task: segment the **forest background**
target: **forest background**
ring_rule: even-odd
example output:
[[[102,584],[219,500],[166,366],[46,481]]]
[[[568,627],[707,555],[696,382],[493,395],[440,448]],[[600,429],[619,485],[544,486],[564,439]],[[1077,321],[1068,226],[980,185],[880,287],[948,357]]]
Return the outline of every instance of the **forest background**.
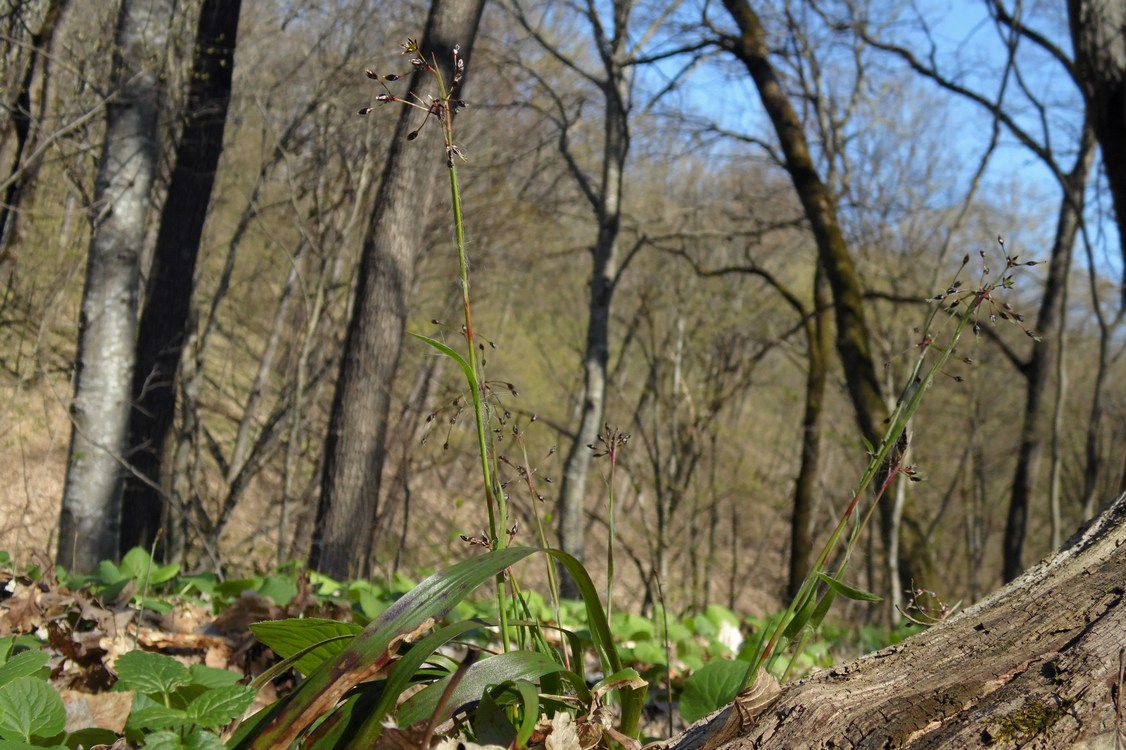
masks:
[[[384,108],[358,117],[383,91],[363,73],[410,72],[397,44],[421,30],[428,8],[416,3],[266,3],[239,18],[229,105],[194,269],[170,280],[187,295],[176,378],[156,376],[166,344],[145,353],[143,315],[172,305],[153,268],[165,217],[188,209],[167,199],[189,122],[201,3],[181,3],[165,16],[166,40],[147,51],[159,76],[155,167],[142,243],[132,248],[136,363],[134,404],[162,389],[172,400],[175,417],[159,445],[75,446],[72,401],[82,364],[83,298],[102,208],[97,183],[109,113],[121,98],[111,71],[117,7],[45,0],[5,4],[4,220],[0,264],[2,546],[19,559],[44,550],[78,569],[161,534],[161,555],[194,569],[263,570],[296,558],[334,575],[382,577],[436,567],[469,554],[462,539],[485,526],[475,494],[472,422],[449,362],[411,340],[372,349],[360,379],[386,397],[375,410],[344,400],[353,431],[379,444],[361,460],[354,489],[327,489],[338,383],[386,164],[395,150],[440,170],[444,157],[435,131],[406,144]],[[628,607],[664,600],[678,612],[716,602],[753,615],[775,610],[850,496],[871,439],[851,389],[857,372],[831,346],[838,293],[753,83],[733,44],[732,16],[714,3],[493,3],[483,11],[458,121],[477,325],[519,534],[531,534],[533,505],[563,527],[561,544],[598,562],[607,548],[606,462],[584,465],[602,423],[632,435],[617,462],[617,560]],[[1008,253],[1044,263],[1019,275],[1011,307],[968,342],[913,422],[911,458],[927,481],[897,484],[852,581],[903,606],[906,589],[929,589],[942,601],[975,600],[1054,548],[1125,483],[1121,251],[1107,179],[1074,65],[1066,8],[1052,4],[960,6],[787,2],[761,7],[773,61],[833,202],[861,288],[873,370],[886,411],[917,358],[922,323],[969,253],[969,279]],[[443,197],[420,176],[409,222],[393,229],[411,247],[395,304],[409,329],[458,344],[461,302]],[[60,510],[71,501],[112,532],[110,547],[96,545],[89,527],[60,545]],[[605,314],[605,398],[590,415],[599,348],[590,322]],[[351,540],[334,539],[325,500],[350,494],[368,505],[340,507]],[[105,493],[73,475],[98,451],[112,469]],[[156,494],[157,524],[126,498]],[[531,494],[519,491],[522,465],[538,479]]]

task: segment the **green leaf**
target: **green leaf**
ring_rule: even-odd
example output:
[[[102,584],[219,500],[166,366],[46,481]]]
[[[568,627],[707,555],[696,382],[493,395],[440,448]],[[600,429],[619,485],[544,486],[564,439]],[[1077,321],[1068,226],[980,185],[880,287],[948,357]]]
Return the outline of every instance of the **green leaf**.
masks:
[[[473,390],[477,387],[477,379],[476,374],[465,359],[456,351],[444,343],[421,334],[411,332],[411,335],[420,340],[428,344],[452,359],[459,365]]]
[[[228,670],[211,667],[201,664],[193,664],[189,669],[191,684],[203,686],[209,688],[216,688],[236,685],[240,679],[239,675]]]
[[[268,646],[281,658],[288,658],[309,647],[316,646],[296,662],[295,668],[307,677],[326,660],[336,656],[347,647],[348,641],[340,636],[357,636],[363,629],[354,624],[316,618],[304,618],[262,622],[250,625],[250,630],[258,640]]]
[[[540,716],[539,692],[534,684],[525,680],[517,680],[514,685],[521,696],[523,707],[522,721],[517,733],[516,747],[526,747],[534,732]]]
[[[339,701],[355,684],[375,674],[391,661],[393,642],[441,619],[458,603],[483,583],[538,550],[524,547],[514,547],[492,551],[457,564],[424,580],[374,620],[332,661],[315,670],[296,691],[264,712],[260,720],[239,731],[229,743],[230,748],[273,748],[285,745],[323,714],[318,706]]]
[[[114,584],[123,583],[130,580],[131,576],[109,560],[104,560],[99,562],[92,574],[92,578],[97,581],[107,585]]]
[[[148,730],[173,729],[190,726],[192,722],[184,710],[169,707],[157,702],[142,692],[135,692],[130,713],[126,723],[126,728],[134,730]]]
[[[43,680],[29,676],[20,676],[0,688],[0,735],[8,739],[16,738],[29,742],[34,737],[49,738],[59,734],[65,730],[66,714],[63,702],[58,693]]]
[[[185,739],[181,739],[179,734],[175,732],[165,731],[154,733],[147,736],[142,747],[148,750],[223,750],[224,746],[220,738],[216,735],[196,727]]]
[[[186,712],[196,725],[211,728],[220,727],[241,716],[253,701],[256,691],[241,685],[233,685],[209,690],[198,697],[187,706]]]
[[[136,580],[142,587],[147,581],[147,585],[154,586],[169,581],[179,573],[180,565],[176,563],[160,566],[156,565],[145,549],[139,547],[135,547],[126,553],[121,562],[120,569],[122,573]]]
[[[147,750],[183,750],[186,746],[178,733],[165,730],[152,733],[146,736],[141,747]]]
[[[473,716],[474,737],[481,745],[498,745],[504,747],[510,747],[517,735],[516,729],[508,718],[503,708],[499,706],[487,690],[481,696],[481,700]]]
[[[875,594],[852,587],[835,578],[821,572],[818,577],[832,588],[835,592],[844,597],[852,600],[877,603],[882,601],[882,597]]]
[[[84,748],[91,748],[97,745],[112,745],[118,738],[115,732],[107,729],[95,727],[88,727],[71,732],[66,735],[66,746],[72,750],[76,750],[80,746]]]
[[[165,655],[136,650],[119,656],[114,667],[120,681],[125,688],[132,689],[144,694],[171,694],[176,688],[191,683],[191,676],[188,668],[171,657]]]
[[[718,629],[724,622],[731,626],[738,628],[740,624],[739,618],[730,610],[720,605],[714,604],[706,606],[705,615]]]
[[[39,651],[24,651],[15,655],[0,667],[0,687],[18,678],[34,676],[45,668],[49,660],[49,655]]]
[[[692,673],[686,680],[680,701],[680,714],[687,723],[693,723],[733,701],[738,693],[749,666],[747,662],[739,660],[722,660],[707,663],[700,669]]]
[[[488,687],[519,679],[535,680],[545,674],[564,671],[562,666],[546,654],[523,651],[515,651],[496,655],[477,662],[468,669],[455,687],[440,716],[442,720],[449,718],[458,707],[468,702],[478,700]],[[399,726],[409,726],[435,715],[437,704],[453,675],[449,675],[427,687],[404,702],[396,714]]]
[[[271,598],[278,606],[285,607],[297,595],[298,591],[297,585],[292,579],[278,576],[267,576],[257,590],[260,596]]]
[[[667,654],[663,645],[655,642],[646,641],[637,644],[633,650],[635,661],[646,664],[665,664],[667,660]]]

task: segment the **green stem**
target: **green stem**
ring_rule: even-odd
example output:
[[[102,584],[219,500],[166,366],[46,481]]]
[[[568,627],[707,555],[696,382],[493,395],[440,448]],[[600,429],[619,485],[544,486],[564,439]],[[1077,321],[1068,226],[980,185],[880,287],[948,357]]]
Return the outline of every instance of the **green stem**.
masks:
[[[502,549],[508,546],[508,531],[507,510],[503,490],[495,486],[489,460],[486,406],[483,397],[483,384],[480,378],[472,323],[466,246],[462,205],[456,167],[454,166],[452,153],[447,151],[455,232],[455,239],[459,263],[459,278],[462,291],[469,368],[472,374],[471,390],[480,459],[489,517],[490,535],[495,549]],[[504,582],[504,573],[500,573],[496,580],[499,622],[503,647],[505,652],[509,651],[508,614],[508,602]],[[447,148],[452,145],[452,115],[448,109],[444,120]]]
[[[849,504],[785,612],[776,625],[766,646],[761,653],[754,654],[745,674],[742,685],[744,689],[753,683],[761,666],[768,661],[795,617],[804,612],[817,590],[821,574],[862,498],[904,433],[907,424],[917,410],[925,393],[951,357],[962,334],[980,306],[993,290],[991,284],[975,294],[973,300],[958,317],[958,322],[948,344],[934,363],[922,375],[926,353],[932,348],[928,344],[917,361],[901,397],[891,417],[889,426],[878,449],[871,458]],[[895,474],[894,466],[864,515],[859,529],[869,521],[876,504],[885,492]],[[856,538],[856,533],[849,540],[845,556],[837,571],[838,578],[843,572]],[[924,330],[928,331],[938,311],[936,308],[928,319]]]

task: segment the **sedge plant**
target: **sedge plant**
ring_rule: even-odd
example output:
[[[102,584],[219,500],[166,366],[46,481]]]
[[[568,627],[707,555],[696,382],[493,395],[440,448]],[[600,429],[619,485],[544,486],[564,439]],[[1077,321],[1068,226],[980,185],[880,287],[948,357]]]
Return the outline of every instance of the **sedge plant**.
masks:
[[[868,446],[869,460],[843,513],[787,608],[742,652],[747,666],[736,689],[750,692],[760,678],[765,679],[791,644],[791,660],[780,676],[785,680],[809,635],[820,625],[838,595],[858,601],[880,601],[879,597],[845,584],[843,577],[856,543],[880,501],[899,476],[911,481],[919,480],[914,467],[903,463],[908,441],[907,426],[938,375],[944,372],[966,330],[979,334],[984,316],[993,325],[1000,319],[1018,324],[1027,336],[1038,338],[1023,325],[1023,317],[998,295],[1014,286],[1014,271],[1019,267],[1036,265],[1037,261],[1020,261],[1006,252],[1003,239],[998,238],[1005,265],[999,276],[992,275],[985,251],[981,251],[982,271],[975,289],[966,289],[960,277],[971,259],[966,254],[951,286],[927,301],[933,304],[917,343],[919,355],[892,413],[879,446]],[[952,322],[952,328],[945,342],[936,340],[936,329],[943,318]],[[839,560],[830,565],[839,550]]]
[[[357,633],[336,634],[322,622],[289,621],[255,629],[256,635],[283,657],[282,665],[296,665],[306,678],[295,692],[242,725],[229,744],[231,748],[322,747],[371,747],[384,734],[388,718],[397,722],[398,742],[425,747],[440,724],[456,716],[469,719],[469,732],[489,733],[491,741],[523,748],[552,713],[567,712],[602,734],[602,745],[636,742],[646,684],[634,669],[623,667],[595,586],[580,561],[560,550],[548,549],[541,530],[541,548],[514,546],[517,529],[510,521],[505,489],[498,479],[499,457],[494,449],[489,387],[473,325],[464,219],[456,163],[464,157],[454,138],[454,115],[467,105],[457,95],[466,67],[457,47],[452,50],[452,79],[446,80],[435,58],[428,59],[418,43],[410,39],[402,46],[413,67],[432,77],[437,93],[424,99],[414,92],[399,97],[387,85],[401,76],[366,73],[383,86],[378,104],[398,103],[422,111],[423,123],[407,136],[412,142],[432,118],[440,124],[449,179],[466,346],[464,355],[442,341],[414,334],[459,365],[470,391],[488,522],[486,534],[462,539],[485,552],[454,565],[423,581]],[[549,572],[557,561],[578,584],[586,608],[587,625],[604,678],[591,688],[582,674],[584,659],[573,633],[559,650],[550,645],[510,569],[535,553],[544,553]],[[446,617],[467,595],[490,579],[496,584],[498,620],[475,619],[447,622]],[[472,633],[490,632],[498,627],[501,641],[500,652],[484,656],[472,650],[459,664],[438,650],[457,643],[478,649],[464,640]],[[617,727],[603,726],[607,703],[615,693],[621,710]],[[510,632],[520,635],[514,646]]]

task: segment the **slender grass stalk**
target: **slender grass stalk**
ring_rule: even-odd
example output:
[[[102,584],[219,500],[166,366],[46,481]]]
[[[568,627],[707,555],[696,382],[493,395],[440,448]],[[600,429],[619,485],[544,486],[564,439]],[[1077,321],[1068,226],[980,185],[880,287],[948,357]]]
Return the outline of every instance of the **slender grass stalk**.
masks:
[[[968,326],[976,325],[983,304],[996,304],[992,294],[999,288],[1009,289],[1012,285],[1012,276],[1004,274],[998,281],[986,283],[984,278],[990,272],[986,267],[980,288],[971,293],[959,291],[962,282],[957,281],[944,293],[933,299],[938,303],[927,318],[919,344],[920,354],[893,412],[880,445],[874,450],[848,505],[783,615],[778,619],[765,646],[754,650],[742,683],[743,690],[752,686],[764,664],[769,668],[779,656],[785,641],[793,641],[796,636],[800,647],[808,628],[817,628],[831,605],[836,593],[831,586],[817,599],[817,593],[823,583],[829,559],[839,544],[846,528],[852,523],[853,528],[832,578],[839,581],[844,573],[861,530],[866,527],[878,503],[898,475],[913,476],[913,469],[901,465],[907,425],[920,406],[924,395],[954,354],[958,342]],[[930,331],[939,312],[951,313],[957,321],[949,340],[944,347],[936,346]],[[854,521],[856,511],[872,484],[882,472],[883,478],[861,519]],[[1018,266],[1035,265],[1034,261],[1020,263],[1006,254],[1006,272]],[[934,349],[939,355],[928,365],[928,355]],[[952,295],[956,300],[948,305],[941,304]],[[1021,317],[1002,314],[1005,318],[1019,321]],[[970,259],[968,254],[961,265],[963,270]],[[788,675],[793,665],[792,660],[784,674]],[[957,309],[966,298],[969,304]]]

